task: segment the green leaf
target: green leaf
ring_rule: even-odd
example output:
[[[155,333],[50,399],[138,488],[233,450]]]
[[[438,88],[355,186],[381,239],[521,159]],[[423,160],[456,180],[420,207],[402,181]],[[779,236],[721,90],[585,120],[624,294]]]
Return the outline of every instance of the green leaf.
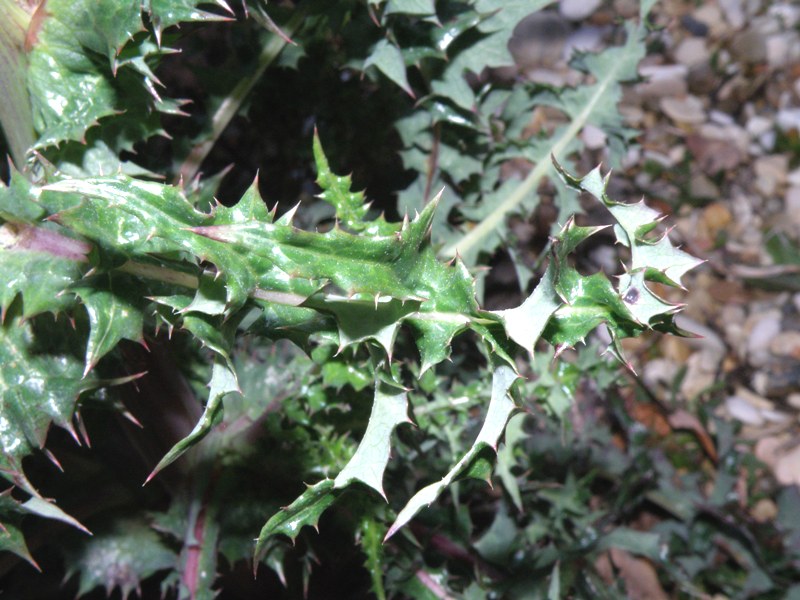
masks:
[[[143,343],[143,317],[138,295],[139,289],[129,277],[117,274],[104,274],[85,279],[73,286],[72,291],[79,296],[88,313],[90,329],[86,352],[84,375],[90,371],[102,357],[115,348],[122,339]]]
[[[32,186],[18,170],[11,165],[10,184],[0,183],[0,218],[13,223],[21,223],[32,224],[44,217],[45,213],[44,209],[34,201],[31,195]]]
[[[648,269],[647,278],[676,287],[680,286],[683,275],[703,262],[672,245],[666,233],[653,240],[646,236],[660,223],[662,217],[659,213],[645,204],[643,200],[632,204],[619,203],[609,198],[606,193],[608,178],[601,175],[599,166],[582,178],[577,178],[570,175],[556,162],[559,173],[569,185],[579,190],[588,192],[605,205],[620,226],[615,227],[615,233],[619,242],[631,249],[631,263],[629,271],[634,272],[644,269]]]
[[[403,301],[388,297],[363,301],[327,297],[319,307],[334,314],[338,325],[340,349],[367,340],[375,340],[385,351],[387,356],[391,357],[397,332],[402,321],[406,318],[417,313],[421,302],[407,300]]]
[[[86,245],[49,230],[24,226],[16,226],[6,223],[0,226],[0,279],[4,283],[0,290],[0,321],[4,320],[7,311],[17,296],[22,295],[22,315],[25,319],[44,312],[58,313],[70,308],[74,303],[74,298],[65,292],[72,283],[79,279],[82,273],[81,260],[88,251]]]
[[[428,236],[438,200],[431,201],[414,219],[395,226],[380,220],[371,222],[357,234],[337,228],[322,234],[303,231],[292,226],[292,212],[275,222],[263,209],[253,209],[256,199],[250,195],[243,210],[218,208],[211,215],[196,211],[177,188],[122,177],[64,180],[43,187],[38,199],[56,221],[113,252],[138,261],[152,261],[152,257],[190,253],[200,260],[214,264],[220,282],[202,283],[193,308],[172,307],[182,311],[222,312],[220,293],[224,284],[226,291],[225,315],[230,315],[250,299],[289,306],[301,305],[336,316],[343,346],[372,338],[390,353],[397,328],[406,321],[418,332],[417,340],[426,368],[448,356],[449,339],[481,317],[474,295],[473,279],[462,263],[447,265],[437,261]],[[349,209],[353,225],[361,216],[349,195],[349,184],[328,173],[321,148],[317,154],[324,184],[337,206]],[[179,273],[168,277],[177,284],[196,287],[195,279]],[[147,267],[147,275],[167,279],[165,275]],[[329,282],[330,296],[318,293]],[[131,273],[140,268],[135,265],[126,267]],[[183,324],[188,328],[188,315]]]
[[[537,340],[541,335],[551,316],[561,305],[560,299],[556,293],[554,284],[556,267],[554,262],[551,262],[541,280],[532,293],[520,306],[513,309],[495,311],[503,324],[509,337],[532,354]]]
[[[317,131],[315,129],[313,144],[313,153],[317,171],[316,183],[324,190],[318,197],[331,204],[336,209],[336,216],[340,223],[352,231],[360,231],[367,227],[367,223],[364,222],[369,206],[365,201],[363,192],[351,192],[352,180],[351,176],[339,176],[332,173],[328,160],[324,153]]]
[[[465,79],[467,73],[479,74],[486,68],[495,68],[513,64],[513,58],[507,48],[513,29],[522,18],[552,3],[552,0],[480,0],[475,5],[476,12],[480,15],[493,15],[486,19],[481,18],[479,23],[475,23],[483,36],[476,42],[469,45],[450,60],[442,78],[433,82],[431,87],[435,94],[447,98],[468,111],[473,110],[476,102],[475,94]]]
[[[548,600],[558,600],[562,597],[561,590],[560,563],[557,561],[552,569],[550,577],[550,583],[548,587]]]
[[[396,13],[401,13],[413,15],[420,15],[424,16],[437,14],[433,0],[388,0],[386,7],[384,11],[384,15]]]
[[[97,587],[103,587],[107,596],[119,587],[122,598],[127,598],[131,593],[139,590],[142,581],[159,571],[176,568],[177,557],[173,551],[167,547],[156,532],[141,518],[121,518],[97,529],[94,536],[85,540],[75,548],[68,551],[68,577],[79,574],[78,596],[83,596]]]
[[[334,483],[333,479],[325,479],[309,487],[290,505],[271,517],[264,526],[261,531],[256,544],[255,555],[256,562],[260,559],[268,540],[273,536],[279,534],[287,535],[293,542],[304,526],[311,526],[316,528],[321,515],[335,500]]]
[[[537,203],[536,192],[543,177],[549,175],[551,166],[550,155],[562,160],[577,148],[577,136],[587,124],[593,124],[609,134],[616,132],[624,137],[624,128],[617,106],[622,94],[621,82],[636,80],[638,76],[637,67],[646,52],[643,40],[645,29],[644,25],[634,26],[629,23],[626,27],[627,38],[624,46],[605,48],[601,54],[583,56],[580,66],[594,77],[594,82],[588,85],[565,89],[549,96],[540,94],[532,98],[521,97],[525,102],[552,105],[566,114],[570,124],[555,130],[554,134],[542,139],[535,137],[515,142],[500,158],[507,160],[517,157],[532,162],[534,166],[525,178],[512,191],[493,203],[493,210],[456,240],[448,242],[441,251],[442,256],[451,257],[458,253],[472,263],[481,251],[493,252],[499,241],[496,232],[502,229],[508,216],[520,212],[526,214]],[[435,91],[454,100],[466,109],[472,109],[476,101],[473,93],[460,76],[451,75],[440,85],[433,84]],[[481,8],[497,7],[498,2],[491,0]],[[503,10],[495,18],[502,18]],[[471,47],[471,52],[481,44]],[[453,69],[457,60],[447,70]],[[563,222],[570,215],[564,214]],[[513,3],[520,8],[522,3]],[[501,52],[508,54],[504,47]],[[486,27],[492,22],[487,20]]]
[[[510,470],[516,465],[515,446],[529,436],[523,429],[523,424],[526,414],[518,414],[511,417],[507,424],[504,435],[504,442],[497,452],[496,472],[512,501],[519,512],[523,512],[521,493],[517,479]]]
[[[620,242],[631,248],[631,267],[620,279],[619,290],[615,289],[607,277],[601,273],[585,277],[569,264],[569,254],[581,243],[603,227],[577,227],[571,217],[552,242],[550,262],[544,275],[532,294],[519,307],[495,312],[503,324],[509,337],[532,353],[537,340],[542,337],[556,346],[557,353],[580,342],[601,323],[607,324],[612,338],[612,352],[624,362],[619,342],[621,338],[636,336],[648,328],[680,334],[680,330],[675,326],[672,317],[682,306],[666,302],[654,294],[645,283],[649,280],[677,287],[684,272],[702,262],[672,246],[665,234],[655,242],[646,237],[660,223],[661,215],[641,203],[630,205],[617,203],[607,197],[605,191],[607,180],[602,178],[597,168],[581,180],[570,175],[556,162],[556,169],[570,186],[591,193],[607,207],[618,223],[614,229]]]
[[[25,560],[38,570],[41,570],[29,551],[20,525],[25,512],[24,508],[11,496],[12,489],[8,489],[0,493],[0,550],[12,552]]]
[[[407,390],[379,379],[375,383],[375,392],[372,409],[366,431],[355,453],[333,482],[336,489],[347,487],[355,481],[360,481],[374,489],[386,499],[383,487],[383,475],[389,459],[391,447],[391,435],[395,428],[402,423],[410,422],[408,415]]]
[[[20,505],[28,513],[37,515],[43,518],[57,520],[72,526],[86,533],[91,535],[88,529],[87,529],[74,518],[64,512],[53,503],[35,495]]]
[[[7,320],[0,328],[0,388],[0,419],[4,425],[0,431],[0,444],[2,448],[0,459],[0,475],[33,495],[38,494],[22,473],[22,458],[43,447],[51,422],[65,429],[78,439],[71,421],[80,393],[98,386],[92,377],[82,377],[83,365],[80,359],[58,347],[52,325],[49,333],[51,340],[43,341],[35,335],[32,323],[15,317]],[[47,347],[52,340],[53,346]]]
[[[498,565],[507,565],[511,555],[516,549],[518,530],[515,522],[509,517],[505,503],[500,503],[494,519],[489,528],[473,545],[480,555],[487,560]]]
[[[359,528],[359,542],[366,557],[365,566],[370,575],[372,583],[372,590],[378,600],[386,600],[386,592],[384,587],[383,580],[385,566],[383,556],[383,525],[373,518],[369,516],[365,516],[361,521]]]
[[[27,35],[31,22],[31,16],[28,10],[33,10],[34,6],[11,1],[2,1],[0,5],[0,54],[3,58],[3,67],[0,71],[0,92],[4,98],[0,106],[0,123],[12,157],[18,168],[22,168],[25,163],[25,155],[35,140],[35,134],[26,82],[26,57],[21,50],[25,48]]]
[[[147,63],[146,55],[134,60],[126,60],[122,50],[137,33],[144,30],[141,3],[112,0],[50,0],[33,21],[35,31],[31,48],[27,55],[27,79],[32,103],[33,123],[40,136],[36,144],[40,149],[69,140],[82,141],[87,131],[101,119],[122,112],[127,106],[127,96],[121,88],[131,75],[136,81],[136,85],[145,95],[130,94],[138,99],[150,97],[150,105],[159,110],[173,110],[168,103],[163,102],[155,92],[156,81]],[[195,8],[199,2],[187,0],[150,0],[144,8],[158,35],[164,27],[183,21],[202,21],[221,17]],[[156,45],[146,46],[150,54],[161,53]],[[107,64],[97,61],[95,53],[105,57]]]
[[[666,544],[662,543],[661,537],[658,533],[650,532],[638,531],[623,527],[617,527],[598,541],[598,549],[603,550],[611,548],[618,548],[650,559],[657,562],[661,562],[665,560]]]
[[[447,487],[468,469],[473,461],[483,450],[490,448],[495,451],[500,437],[515,406],[509,395],[509,389],[519,376],[510,367],[503,365],[495,368],[493,375],[491,400],[484,423],[475,441],[469,450],[447,474],[439,481],[429,485],[420,490],[410,499],[399,513],[385,536],[386,541],[406,524],[425,506],[430,506]]]
[[[142,0],[142,8],[147,14],[159,39],[162,31],[171,26],[184,22],[199,21],[199,22],[208,21],[226,20],[226,18],[197,8],[200,4],[216,4],[230,14],[233,14],[226,0],[213,0],[209,1],[197,0]]]
[[[209,385],[209,396],[203,414],[193,429],[188,435],[173,446],[159,462],[147,478],[146,483],[150,481],[157,474],[205,437],[222,418],[223,408],[223,400],[226,395],[232,393],[241,393],[236,376],[231,367],[217,360],[212,367],[212,376]]]
[[[372,66],[374,66],[401,88],[411,97],[415,97],[408,82],[404,58],[399,48],[384,38],[376,44],[372,49],[370,55],[364,63],[363,68],[365,70]]]

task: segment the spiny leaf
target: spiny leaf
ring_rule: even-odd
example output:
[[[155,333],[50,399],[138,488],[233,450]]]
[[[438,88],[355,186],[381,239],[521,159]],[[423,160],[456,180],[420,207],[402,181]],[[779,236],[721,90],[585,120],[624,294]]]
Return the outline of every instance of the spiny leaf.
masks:
[[[92,377],[83,378],[83,365],[81,360],[57,346],[57,335],[50,342],[57,347],[50,346],[35,336],[32,324],[17,317],[6,320],[0,328],[0,386],[0,416],[4,425],[0,433],[2,452],[0,456],[0,475],[34,495],[38,494],[21,471],[22,458],[43,447],[49,427],[53,423],[69,431],[78,439],[72,424],[72,419],[78,397],[81,393],[99,385]]]
[[[642,201],[630,205],[614,201],[607,196],[606,189],[609,175],[603,178],[598,167],[582,178],[577,178],[570,175],[556,162],[559,173],[569,185],[577,189],[588,192],[605,205],[617,221],[618,225],[615,229],[618,241],[631,249],[631,272],[648,269],[647,278],[651,280],[656,279],[661,282],[676,287],[680,286],[683,275],[703,262],[673,246],[666,233],[653,240],[646,236],[661,222],[661,215]]]
[[[568,256],[580,243],[603,227],[588,228],[576,226],[571,218],[552,242],[551,251],[551,260],[544,274],[531,295],[519,307],[495,312],[504,324],[507,335],[533,355],[536,342],[542,334],[550,318],[563,304],[572,305],[583,292],[581,286],[584,280],[574,269],[569,269]]]
[[[474,262],[481,251],[493,252],[501,240],[495,233],[503,228],[508,214],[531,211],[538,201],[536,191],[542,179],[551,170],[549,155],[556,155],[561,161],[577,148],[577,136],[587,124],[595,125],[616,139],[628,137],[617,108],[622,92],[621,83],[638,78],[637,65],[644,56],[645,48],[642,40],[645,33],[645,26],[627,24],[627,40],[624,45],[605,49],[601,54],[585,56],[579,65],[594,77],[593,83],[573,88],[567,88],[556,93],[531,96],[520,88],[518,93],[522,104],[550,104],[565,113],[569,120],[568,125],[556,128],[555,132],[545,138],[514,139],[509,132],[509,143],[496,155],[486,159],[497,162],[520,158],[534,163],[533,168],[526,177],[509,192],[497,198],[493,205],[493,210],[457,239],[448,242],[441,252],[442,256],[454,256],[458,253],[470,263]],[[464,89],[460,78],[451,76],[438,86],[434,83],[434,90],[449,98],[458,97],[466,109],[475,103],[474,94],[468,86]],[[492,114],[497,109],[492,105],[486,105],[487,114]],[[572,212],[572,207],[561,206],[562,213]],[[482,192],[481,197],[495,190],[491,189]],[[510,95],[508,103],[515,99]],[[454,68],[456,61],[447,70]],[[497,18],[504,14],[500,11]]]
[[[30,514],[44,518],[58,520],[76,528],[86,533],[91,533],[76,520],[64,512],[53,503],[36,496],[32,496],[26,502],[19,502],[11,496],[12,488],[0,493],[0,550],[6,550],[14,553],[27,561],[39,571],[39,566],[30,554],[21,529],[21,521],[24,516]]]
[[[610,199],[605,192],[609,176],[603,178],[598,167],[582,178],[571,176],[556,161],[555,166],[568,185],[589,193],[605,205],[617,222],[614,230],[618,241],[631,250],[631,263],[620,282],[623,297],[631,310],[644,325],[648,325],[654,316],[676,312],[679,307],[659,299],[646,285],[645,281],[653,281],[680,288],[683,275],[703,262],[672,245],[666,233],[654,240],[647,237],[659,224],[662,218],[658,212],[650,208],[642,201],[632,204],[623,204]],[[632,287],[638,283],[639,287]]]
[[[556,267],[554,262],[551,262],[532,294],[518,307],[511,309],[495,311],[503,324],[509,337],[532,354],[536,344],[551,316],[561,304],[560,299],[556,293],[554,283]]]
[[[365,566],[370,575],[372,583],[372,591],[379,600],[386,600],[386,592],[383,583],[384,567],[382,539],[384,526],[371,516],[363,517],[359,526],[359,542],[366,557]]]
[[[31,196],[32,186],[20,172],[12,164],[9,184],[0,181],[0,218],[13,223],[22,223],[31,224],[40,220],[45,214],[43,207],[34,202]]]
[[[334,484],[335,488],[343,488],[358,480],[373,488],[386,499],[383,487],[383,475],[390,456],[392,431],[403,422],[409,422],[408,415],[407,390],[379,379],[376,383],[372,409],[366,431],[354,455],[336,478]]]
[[[330,479],[324,479],[316,484],[309,486],[300,497],[269,519],[262,529],[256,542],[255,555],[256,564],[266,548],[267,541],[273,536],[279,534],[285,535],[294,541],[302,528],[308,525],[316,528],[321,515],[335,500],[334,481]]]
[[[33,20],[32,47],[27,55],[27,77],[32,103],[34,125],[40,136],[35,147],[44,148],[68,140],[81,141],[88,130],[102,118],[111,116],[126,108],[126,97],[119,91],[118,70],[130,68],[137,73],[141,90],[151,90],[151,104],[159,109],[170,109],[155,93],[155,81],[144,57],[138,61],[118,60],[124,46],[139,32],[144,30],[140,2],[119,2],[115,0],[50,0],[46,7],[42,6]],[[201,21],[221,17],[196,9],[198,2],[183,0],[152,0],[144,7],[158,34],[165,27],[181,21]],[[94,52],[107,57],[108,66],[97,63]],[[159,51],[152,45],[151,53]]]
[[[373,340],[381,346],[389,357],[392,356],[395,339],[401,323],[407,316],[416,314],[422,303],[409,300],[404,302],[388,297],[358,301],[352,299],[327,297],[319,307],[334,314],[338,325],[340,349],[367,340]]]
[[[17,296],[21,295],[23,300],[22,317],[27,318],[45,312],[59,313],[74,305],[74,297],[64,293],[71,284],[80,278],[82,269],[79,261],[74,259],[81,256],[79,249],[85,248],[75,241],[51,231],[22,226],[16,227],[8,223],[0,225],[0,280],[4,282],[0,290],[0,321],[4,320],[4,316]],[[53,251],[67,253],[70,244],[76,245],[76,252],[60,256]]]
[[[352,231],[359,231],[368,226],[365,219],[369,206],[365,203],[363,192],[351,192],[352,180],[350,176],[342,176],[336,175],[331,171],[328,160],[325,154],[317,130],[314,131],[313,152],[317,173],[316,183],[323,189],[322,193],[318,197],[331,204],[336,209],[336,217],[344,226]]]
[[[31,555],[26,543],[21,527],[21,522],[25,512],[21,505],[11,495],[11,488],[0,493],[0,550],[12,552],[27,561],[36,569],[41,570]]]
[[[142,306],[133,299],[138,299],[138,293],[134,290],[130,278],[117,274],[102,274],[83,280],[72,288],[73,292],[79,296],[88,313],[90,329],[86,352],[86,360],[84,374],[88,373],[102,357],[115,348],[122,338],[137,342],[143,342],[143,323]]]
[[[199,259],[215,264],[220,281],[201,285],[193,307],[179,310],[231,314],[251,298],[283,304],[307,306],[337,316],[342,346],[370,339],[382,344],[389,354],[397,327],[406,320],[420,333],[417,339],[426,367],[446,357],[448,340],[480,316],[471,277],[463,264],[447,265],[438,261],[430,244],[429,231],[437,203],[433,201],[414,219],[391,227],[376,220],[356,235],[337,228],[324,234],[297,230],[286,215],[276,223],[264,210],[252,208],[256,199],[252,196],[243,210],[218,209],[210,216],[196,211],[179,191],[172,187],[120,177],[112,178],[58,181],[43,188],[38,199],[55,220],[100,245],[132,259],[148,259],[155,254],[189,252]],[[329,281],[349,305],[316,294]],[[209,304],[210,295],[221,291],[224,282],[227,300],[224,309],[218,299]]]
[[[465,78],[467,72],[478,74],[486,68],[507,66],[513,64],[513,58],[508,49],[508,43],[514,27],[523,17],[552,3],[552,0],[481,0],[475,3],[475,12],[481,15],[494,15],[485,20],[481,19],[475,24],[483,35],[480,40],[467,46],[460,52],[451,58],[441,79],[432,83],[433,92],[454,102],[466,110],[472,110],[475,104],[475,95]]]
[[[502,365],[494,369],[491,400],[485,421],[475,441],[469,450],[447,474],[438,482],[431,484],[420,490],[407,502],[386,534],[385,540],[390,538],[423,508],[430,505],[459,475],[465,474],[484,450],[489,449],[496,451],[499,439],[515,406],[509,395],[509,389],[518,376],[509,366]]]
[[[384,15],[396,13],[401,13],[426,16],[427,15],[435,15],[436,12],[434,4],[434,0],[388,0],[386,7],[384,11]]]
[[[411,97],[415,97],[407,79],[405,63],[400,49],[389,41],[384,39],[378,42],[372,49],[370,55],[365,62],[363,66],[364,71],[371,66],[374,66],[401,88]]]
[[[173,446],[169,451],[159,462],[148,477],[145,483],[149,482],[159,472],[178,458],[190,448],[195,445],[211,431],[214,425],[222,419],[223,399],[227,394],[240,392],[236,376],[231,367],[220,361],[216,361],[213,366],[211,380],[209,384],[209,396],[202,416],[191,432],[184,438]]]
[[[93,537],[84,540],[76,547],[68,550],[68,577],[79,574],[78,596],[82,596],[98,587],[102,587],[108,596],[118,587],[124,600],[139,590],[143,580],[161,570],[177,568],[177,558],[174,552],[165,545],[159,536],[143,519],[134,517],[116,520],[109,525],[98,528]]]
[[[37,515],[41,517],[60,521],[76,528],[90,535],[90,531],[74,518],[67,514],[52,502],[35,495],[20,505],[26,512]]]
[[[605,204],[618,222],[614,229],[620,242],[631,247],[632,264],[638,265],[620,278],[619,290],[601,273],[585,277],[569,264],[568,256],[579,244],[603,227],[578,227],[571,218],[552,241],[550,264],[532,295],[519,307],[494,313],[502,320],[508,336],[531,352],[540,335],[556,346],[557,351],[584,341],[587,335],[603,322],[608,325],[612,338],[612,351],[623,360],[618,340],[638,335],[646,329],[656,326],[661,330],[679,333],[670,317],[682,307],[662,300],[645,285],[647,280],[670,284],[671,278],[663,274],[668,268],[678,280],[689,269],[701,262],[673,247],[665,235],[655,242],[644,237],[660,223],[660,214],[641,203],[630,205],[620,204],[608,198],[605,192],[607,182],[596,169],[582,179],[571,176],[555,161],[556,169],[570,186],[589,192]]]

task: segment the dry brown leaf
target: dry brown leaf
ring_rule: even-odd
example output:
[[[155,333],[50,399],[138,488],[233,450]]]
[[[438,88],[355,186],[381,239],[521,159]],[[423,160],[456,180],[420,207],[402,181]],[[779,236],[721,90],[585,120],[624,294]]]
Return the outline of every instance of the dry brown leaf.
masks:
[[[634,556],[623,550],[612,548],[610,552],[612,562],[619,572],[620,577],[624,580],[629,600],[668,600],[668,596],[660,584],[656,570],[650,561]]]
[[[668,420],[669,424],[675,429],[683,429],[688,430],[695,434],[700,445],[711,460],[716,463],[718,458],[714,442],[709,434],[697,417],[682,409],[680,409],[669,415]]]

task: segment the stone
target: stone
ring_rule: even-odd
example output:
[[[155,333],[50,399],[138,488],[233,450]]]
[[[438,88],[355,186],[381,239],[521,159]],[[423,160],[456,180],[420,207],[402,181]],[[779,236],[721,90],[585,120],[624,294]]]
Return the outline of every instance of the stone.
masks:
[[[783,28],[793,28],[800,24],[800,6],[787,3],[788,4],[781,4],[777,3],[770,6],[768,10],[768,14],[779,22]]]
[[[726,204],[722,202],[714,202],[703,208],[703,222],[712,238],[714,238],[722,231],[728,228],[732,221],[732,215]]]
[[[692,198],[699,199],[715,199],[719,197],[720,193],[719,189],[709,177],[702,173],[698,172],[691,175],[689,186],[689,192]]]
[[[778,456],[775,466],[775,475],[777,480],[784,485],[796,485],[800,484],[800,444],[797,444],[785,453]]]
[[[687,13],[682,16],[680,20],[682,26],[693,36],[704,37],[708,35],[710,28],[706,23],[696,18],[691,14]]]
[[[704,24],[708,29],[708,34],[712,37],[718,37],[727,30],[728,24],[726,23],[719,6],[716,3],[706,2],[698,6],[694,11],[693,17],[697,21]]]
[[[710,95],[718,89],[722,80],[718,72],[707,62],[702,62],[692,66],[687,77],[687,81],[688,91],[695,95],[704,96]]]
[[[563,18],[572,21],[581,21],[593,14],[602,3],[602,0],[561,0],[559,4],[559,12]]]
[[[569,24],[557,14],[550,12],[538,12],[523,18],[516,26],[509,42],[508,47],[519,69],[523,71],[540,67],[547,67],[555,65],[563,60],[564,47],[570,30]]]
[[[732,170],[746,159],[746,144],[744,150],[731,139],[708,137],[699,133],[689,135],[686,139],[686,146],[694,157],[698,166],[708,175],[715,175],[719,172]]]
[[[668,117],[677,123],[686,124],[699,124],[704,123],[707,119],[702,100],[695,96],[688,94],[682,97],[666,97],[661,99],[659,106]]]
[[[684,96],[687,91],[687,78],[689,71],[688,66],[679,65],[641,65],[638,72],[646,81],[636,85],[636,91],[643,98],[662,98],[668,96]]]
[[[768,197],[774,195],[777,191],[779,187],[785,184],[788,171],[789,160],[787,155],[779,154],[771,155],[760,157],[755,161],[754,170],[756,176],[755,187],[763,196]]]
[[[800,131],[800,108],[782,108],[776,115],[775,122],[780,129],[785,132]]]
[[[742,28],[746,22],[746,14],[744,9],[742,0],[718,0],[718,4],[726,20],[733,28],[738,29]]]
[[[768,523],[774,521],[778,514],[778,509],[774,501],[768,498],[763,498],[756,502],[756,503],[751,510],[751,515],[756,522],[763,523]]]
[[[640,2],[637,0],[614,0],[613,7],[615,14],[622,18],[632,18],[638,16],[640,9]]]
[[[746,344],[747,356],[751,365],[757,367],[763,366],[769,361],[769,349],[772,339],[778,335],[781,331],[781,315],[780,311],[773,309],[757,315],[752,315],[748,320],[746,327],[747,329],[749,324],[749,331]]]
[[[601,129],[591,124],[586,124],[581,133],[581,138],[588,150],[596,150],[605,147],[607,142],[607,136]]]
[[[785,210],[784,210],[786,217],[796,228],[800,228],[800,186],[792,186],[786,191],[785,198]]]
[[[750,136],[755,139],[774,128],[774,124],[772,120],[763,116],[755,115],[748,119],[745,128]]]
[[[753,29],[748,29],[734,36],[730,48],[735,58],[740,61],[750,64],[754,64],[766,62],[768,56],[767,49],[766,36],[760,31]]]
[[[725,407],[731,417],[745,424],[760,427],[764,425],[765,420],[758,409],[744,399],[737,395],[727,397],[725,403]]]
[[[766,42],[766,54],[768,66],[773,69],[778,69],[786,67],[795,63],[800,57],[800,35],[795,31],[786,31],[768,36]]]
[[[709,62],[710,55],[704,38],[690,37],[680,42],[673,52],[674,59],[679,63],[691,68],[698,65]]]
[[[609,27],[601,27],[586,25],[580,27],[569,35],[566,41],[564,49],[564,57],[567,61],[575,51],[582,52],[595,52],[602,49],[604,38],[609,31]]]
[[[772,353],[778,356],[789,356],[800,359],[800,332],[794,331],[785,331],[780,333],[770,341],[769,348]]]

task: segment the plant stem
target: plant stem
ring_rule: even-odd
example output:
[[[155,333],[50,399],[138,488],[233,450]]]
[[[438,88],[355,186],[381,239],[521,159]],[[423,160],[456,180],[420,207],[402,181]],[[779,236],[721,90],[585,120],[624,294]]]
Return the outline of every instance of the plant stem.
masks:
[[[25,163],[26,152],[36,141],[32,115],[26,82],[26,62],[25,49],[28,42],[27,38],[33,15],[26,10],[24,4],[15,0],[0,0],[0,98],[0,124],[5,135],[13,161],[16,167],[21,170]]]
[[[243,102],[263,75],[266,70],[278,56],[288,42],[285,36],[275,33],[263,47],[258,59],[257,67],[250,77],[241,80],[223,101],[212,117],[210,130],[200,142],[196,143],[181,165],[178,176],[178,181],[189,182],[195,178],[203,162],[208,155],[218,139],[238,112]],[[292,35],[304,18],[303,12],[296,11],[285,27],[285,32],[288,36]]]
[[[443,258],[451,258],[459,254],[465,256],[489,234],[499,226],[509,213],[516,209],[526,196],[537,189],[542,178],[552,167],[551,162],[547,160],[540,160],[516,189],[492,212],[459,240],[449,244],[442,249],[440,253]],[[616,81],[618,71],[622,68],[624,62],[618,61],[605,74],[586,104],[577,116],[561,134],[552,146],[550,152],[551,156],[557,158],[564,151],[585,125],[599,102],[603,99],[610,85]]]

